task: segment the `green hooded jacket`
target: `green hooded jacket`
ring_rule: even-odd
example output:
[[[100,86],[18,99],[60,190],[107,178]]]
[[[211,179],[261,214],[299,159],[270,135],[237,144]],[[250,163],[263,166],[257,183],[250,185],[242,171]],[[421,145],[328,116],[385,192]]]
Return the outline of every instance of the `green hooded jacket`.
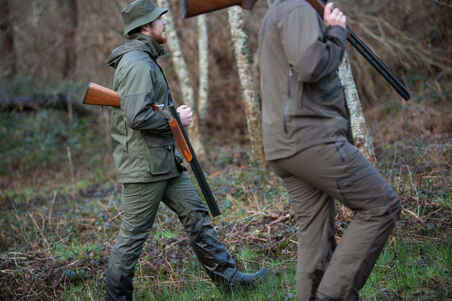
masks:
[[[181,157],[176,154],[173,137],[165,114],[159,111],[153,111],[151,105],[155,103],[163,105],[163,110],[167,110],[169,103],[169,88],[162,70],[155,60],[165,54],[164,49],[151,38],[144,35],[139,34],[134,36],[119,47],[113,50],[107,64],[115,69],[113,88],[120,95],[121,107],[112,109],[111,118],[111,132],[113,143],[113,155],[119,183],[142,183],[166,180],[180,175],[181,163]]]

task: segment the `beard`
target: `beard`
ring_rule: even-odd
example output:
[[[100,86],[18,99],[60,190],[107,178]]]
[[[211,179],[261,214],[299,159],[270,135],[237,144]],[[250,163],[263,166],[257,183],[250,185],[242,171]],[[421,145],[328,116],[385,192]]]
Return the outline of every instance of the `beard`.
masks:
[[[159,34],[154,37],[155,40],[160,44],[166,44],[167,40],[166,32],[163,32]]]

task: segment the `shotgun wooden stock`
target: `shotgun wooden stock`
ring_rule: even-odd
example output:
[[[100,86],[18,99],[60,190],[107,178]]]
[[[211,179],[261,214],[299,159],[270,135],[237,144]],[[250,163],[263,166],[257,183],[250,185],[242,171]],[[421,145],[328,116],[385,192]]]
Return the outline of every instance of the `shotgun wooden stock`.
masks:
[[[116,107],[120,107],[120,97],[115,91],[94,83],[89,83],[84,95],[83,100],[83,104],[96,105],[109,106]]]
[[[187,18],[202,14],[211,12],[235,5],[238,5],[245,9],[251,10],[257,1],[258,0],[184,0],[185,8],[185,18]]]
[[[182,133],[182,130],[179,124],[175,118],[174,118],[169,121],[169,125],[173,134],[175,141],[177,147],[182,154],[186,160],[186,161],[190,163],[193,159],[193,155]]]
[[[176,146],[185,159],[189,163],[196,178],[206,201],[212,216],[217,216],[221,214],[220,210],[214,196],[206,179],[188,138],[188,136],[183,127],[176,109],[172,104],[173,102],[170,94],[170,101],[171,105],[169,107],[170,114],[166,115],[169,117],[169,125],[175,141]],[[120,107],[120,96],[113,90],[94,83],[89,83],[89,84],[83,98],[83,104]],[[151,108],[155,111],[161,110],[159,104],[153,104]]]
[[[93,83],[89,83],[83,99],[84,104],[105,106],[120,107],[120,97],[115,91],[97,84]],[[193,156],[182,133],[182,131],[177,121],[174,117],[170,116],[171,118],[168,123],[170,127],[174,137],[176,145],[181,153],[187,161],[187,162],[191,162],[193,160]],[[152,108],[155,112],[159,110],[159,106],[156,104],[152,104]]]

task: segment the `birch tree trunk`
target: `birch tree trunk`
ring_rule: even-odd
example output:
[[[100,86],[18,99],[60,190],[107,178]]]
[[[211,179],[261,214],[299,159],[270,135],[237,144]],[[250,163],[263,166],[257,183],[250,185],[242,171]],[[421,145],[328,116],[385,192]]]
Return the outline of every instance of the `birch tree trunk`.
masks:
[[[376,163],[376,159],[371,135],[366,123],[358,93],[354,80],[347,52],[345,52],[344,58],[339,68],[339,77],[344,87],[347,105],[350,111],[352,134],[354,143],[368,160],[373,163]]]
[[[196,118],[198,111],[195,105],[194,92],[185,59],[182,52],[178,37],[176,32],[175,25],[170,8],[169,1],[165,0],[157,0],[157,5],[161,7],[167,7],[168,11],[166,14],[166,24],[167,22],[166,31],[168,36],[167,43],[171,53],[172,62],[178,78],[182,92],[183,102],[185,104],[191,108],[195,117],[192,125],[188,130],[191,143],[196,155],[201,158],[205,155],[205,150],[201,143],[199,135],[199,118]]]
[[[274,0],[267,0],[268,7],[271,7],[269,6],[274,5],[272,4],[276,1]]]
[[[248,44],[248,36],[244,30],[244,25],[243,10],[239,7],[232,7],[228,9],[228,18],[237,66],[243,94],[243,101],[247,122],[247,127],[251,145],[251,160],[261,165],[265,165],[265,159],[263,150],[263,146],[261,126],[261,114],[259,104],[259,100],[253,75],[251,63],[250,61],[251,55]]]
[[[205,15],[201,15],[197,17],[198,19],[198,38],[199,60],[199,82],[198,103],[199,123],[201,126],[204,122],[207,115],[207,104],[209,84],[209,72],[208,49],[208,42],[207,19]],[[200,141],[203,141],[202,136]]]

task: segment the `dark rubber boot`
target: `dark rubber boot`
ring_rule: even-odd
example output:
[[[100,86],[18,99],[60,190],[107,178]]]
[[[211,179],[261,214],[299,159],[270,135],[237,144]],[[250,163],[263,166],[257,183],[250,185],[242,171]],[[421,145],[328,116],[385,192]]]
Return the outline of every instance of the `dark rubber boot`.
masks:
[[[230,282],[231,287],[252,287],[259,283],[260,282],[268,275],[269,271],[265,268],[261,268],[260,270],[254,273],[244,273],[237,271],[232,278]]]
[[[231,291],[235,289],[246,288],[252,288],[256,286],[268,275],[269,271],[265,268],[261,268],[260,270],[254,273],[244,273],[236,271],[232,277],[229,281],[222,281],[216,282],[217,287],[222,290],[228,293],[233,292]]]

